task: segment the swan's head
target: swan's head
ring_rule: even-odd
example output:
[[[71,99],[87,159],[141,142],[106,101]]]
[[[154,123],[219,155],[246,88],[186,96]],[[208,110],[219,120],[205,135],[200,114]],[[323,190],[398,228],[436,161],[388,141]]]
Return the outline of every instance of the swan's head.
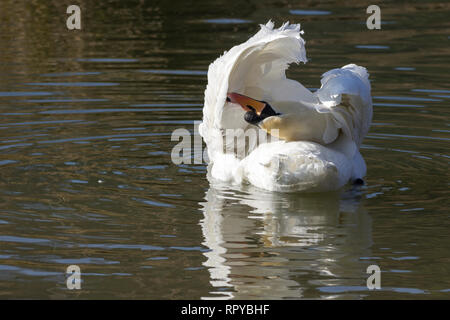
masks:
[[[232,103],[240,105],[246,112],[244,116],[245,121],[251,124],[257,124],[261,121],[270,116],[278,115],[268,103],[264,101],[260,101],[244,95],[232,92],[227,94],[226,101]]]
[[[268,104],[266,102],[253,99],[253,98],[240,94],[232,92],[227,94],[227,98],[226,101],[229,102],[233,103],[238,104],[246,111],[252,111],[256,113],[257,115],[261,115],[261,113]]]

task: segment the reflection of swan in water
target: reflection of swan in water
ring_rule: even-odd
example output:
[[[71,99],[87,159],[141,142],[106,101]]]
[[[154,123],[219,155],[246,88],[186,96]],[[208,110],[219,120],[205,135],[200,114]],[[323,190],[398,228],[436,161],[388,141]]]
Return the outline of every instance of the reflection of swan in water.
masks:
[[[371,235],[371,221],[369,215],[360,208],[357,191],[314,195],[299,195],[264,192],[259,189],[233,190],[217,185],[208,189],[203,206],[204,218],[201,222],[205,245],[211,250],[205,253],[207,260],[203,263],[209,269],[212,287],[211,296],[204,299],[247,299],[310,298],[319,297],[319,292],[315,289],[327,286],[365,285],[366,267],[359,258],[370,255]]]

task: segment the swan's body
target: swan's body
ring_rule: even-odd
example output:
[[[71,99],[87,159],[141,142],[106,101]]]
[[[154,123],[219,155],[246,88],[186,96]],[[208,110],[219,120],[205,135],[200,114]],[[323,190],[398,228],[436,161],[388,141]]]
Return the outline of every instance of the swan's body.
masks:
[[[254,36],[244,43],[234,47],[210,65],[200,133],[207,144],[211,178],[237,183],[248,182],[258,187],[274,191],[323,191],[339,189],[350,180],[362,179],[366,172],[366,165],[359,151],[362,140],[367,133],[372,119],[372,104],[368,74],[364,68],[352,64],[329,71],[322,76],[321,88],[313,93],[296,81],[285,78],[285,71],[290,63],[306,62],[304,42],[300,35],[300,25],[285,24],[279,29],[273,29],[273,23],[269,22]],[[263,137],[268,133],[272,141],[263,141],[247,138],[251,136]],[[230,139],[226,136],[231,133],[235,135]],[[245,110],[250,110],[252,114],[246,114]]]

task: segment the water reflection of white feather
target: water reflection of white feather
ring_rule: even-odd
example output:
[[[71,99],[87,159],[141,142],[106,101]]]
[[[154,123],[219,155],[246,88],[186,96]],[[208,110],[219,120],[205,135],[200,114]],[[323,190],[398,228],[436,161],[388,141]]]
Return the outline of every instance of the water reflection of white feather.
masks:
[[[343,286],[364,285],[366,264],[360,257],[370,255],[371,235],[371,220],[368,214],[360,204],[358,191],[351,190],[345,192],[313,195],[284,194],[267,192],[250,187],[245,190],[231,190],[215,184],[207,191],[203,208],[204,217],[200,222],[204,238],[203,244],[209,248],[209,252],[204,253],[207,259],[204,264],[210,272],[211,296],[204,299],[251,299],[308,298],[307,290],[316,290],[326,286],[337,285]]]

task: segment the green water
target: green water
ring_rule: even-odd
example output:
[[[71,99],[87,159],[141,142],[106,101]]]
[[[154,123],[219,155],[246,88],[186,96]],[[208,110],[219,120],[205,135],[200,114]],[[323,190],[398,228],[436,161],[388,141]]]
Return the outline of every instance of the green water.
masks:
[[[0,298],[87,299],[198,299],[202,298],[273,299],[289,298],[328,299],[448,299],[450,290],[449,190],[449,63],[449,5],[445,2],[377,2],[381,9],[382,30],[368,30],[365,24],[367,3],[350,4],[271,1],[77,1],[82,11],[82,30],[66,30],[66,4],[55,1],[1,1],[0,8]],[[347,187],[339,192],[313,195],[271,193],[248,187],[239,189],[224,185],[211,185],[206,178],[206,164],[176,165],[171,162],[171,132],[179,127],[193,130],[194,121],[201,120],[208,65],[224,51],[248,39],[271,18],[279,25],[286,20],[302,24],[309,63],[291,67],[287,74],[311,89],[319,88],[321,73],[352,62],[366,67],[370,73],[374,106],[374,122],[361,150],[369,168],[364,188]],[[81,268],[81,290],[66,289],[66,268],[73,263]],[[367,266],[374,264],[381,268],[381,291],[366,288]]]

